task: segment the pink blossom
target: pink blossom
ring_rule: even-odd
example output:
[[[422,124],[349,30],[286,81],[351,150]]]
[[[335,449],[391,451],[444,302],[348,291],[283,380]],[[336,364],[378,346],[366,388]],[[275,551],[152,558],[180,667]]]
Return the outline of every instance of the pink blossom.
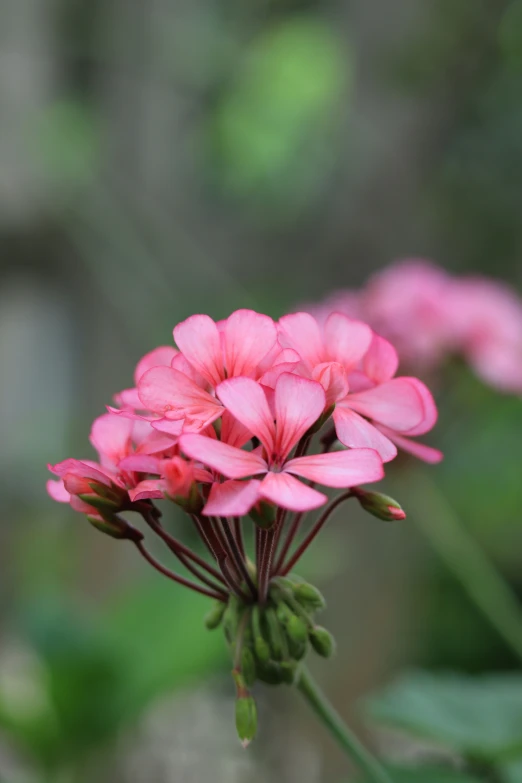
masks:
[[[374,451],[366,449],[288,459],[290,452],[321,415],[325,406],[325,392],[319,383],[284,372],[278,379],[275,388],[275,422],[262,386],[252,379],[239,377],[222,382],[217,389],[218,396],[230,413],[256,436],[262,445],[263,451],[245,451],[202,435],[188,434],[181,436],[180,445],[185,453],[236,483],[213,484],[204,514],[241,515],[247,513],[254,504],[262,499],[291,510],[302,511],[316,508],[326,501],[325,495],[299,481],[297,476],[332,487],[348,487],[361,483],[375,481],[382,477],[382,462]],[[262,479],[251,479],[247,484],[237,480],[262,475]]]
[[[102,466],[95,463],[73,459],[68,459],[55,465],[48,465],[49,470],[59,478],[59,480],[49,480],[46,485],[49,495],[58,502],[69,503],[74,510],[87,514],[98,514],[97,508],[91,505],[79,496],[84,495],[97,495],[101,497],[109,496],[123,505],[127,494],[118,479],[108,473]]]

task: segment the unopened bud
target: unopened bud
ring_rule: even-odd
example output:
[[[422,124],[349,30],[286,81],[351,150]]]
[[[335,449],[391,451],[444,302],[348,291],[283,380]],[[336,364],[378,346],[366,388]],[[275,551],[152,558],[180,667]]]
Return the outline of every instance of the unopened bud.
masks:
[[[358,500],[363,509],[374,516],[385,521],[399,521],[405,519],[406,515],[401,506],[392,498],[381,493],[363,490],[359,488],[355,488],[351,491]]]
[[[236,730],[242,745],[246,748],[255,736],[257,729],[257,711],[255,701],[251,695],[239,697],[236,701],[235,712]]]
[[[265,613],[269,643],[271,651],[271,657],[277,661],[281,661],[285,656],[285,640],[283,635],[281,626],[278,620],[275,610],[272,608],[268,608]]]
[[[270,660],[270,649],[269,645],[264,637],[261,625],[261,620],[259,606],[255,605],[252,611],[252,628],[253,642],[255,654],[259,662],[263,663]]]
[[[77,493],[78,497],[84,502],[93,507],[103,512],[105,511],[112,512],[122,509],[123,505],[128,498],[126,491],[114,485],[108,486],[100,482],[90,481],[84,491]]]
[[[283,661],[280,665],[280,669],[283,682],[287,684],[292,685],[295,681],[296,677],[297,665],[294,661]]]
[[[310,584],[304,582],[293,585],[293,593],[295,597],[304,608],[310,611],[317,611],[325,608],[326,604],[324,597],[319,590]]]
[[[130,540],[136,542],[142,541],[144,537],[142,533],[127,522],[116,515],[99,516],[91,515],[87,515],[88,521],[99,531],[116,539],[123,540]]]
[[[274,662],[269,660],[257,666],[257,676],[259,680],[268,685],[280,685],[285,681],[284,677],[285,677],[280,664]]]
[[[249,647],[243,647],[241,654],[241,670],[246,686],[249,687],[255,683],[256,679],[256,665],[254,657]]]
[[[208,630],[213,630],[219,627],[223,619],[224,614],[227,607],[227,604],[222,601],[216,601],[205,617],[205,625]]]
[[[276,514],[276,507],[272,504],[262,500],[258,503],[250,510],[249,515],[258,527],[267,530],[272,528],[275,522]]]
[[[233,642],[236,636],[241,612],[242,612],[242,607],[235,595],[230,595],[223,617],[223,622],[225,635],[229,643]]]
[[[308,635],[308,628],[304,621],[296,615],[292,615],[289,620],[286,626],[287,635],[293,642],[299,645],[307,642]]]
[[[335,642],[333,637],[324,627],[316,626],[309,632],[309,638],[312,646],[317,653],[323,657],[327,658],[331,657],[335,649]]]

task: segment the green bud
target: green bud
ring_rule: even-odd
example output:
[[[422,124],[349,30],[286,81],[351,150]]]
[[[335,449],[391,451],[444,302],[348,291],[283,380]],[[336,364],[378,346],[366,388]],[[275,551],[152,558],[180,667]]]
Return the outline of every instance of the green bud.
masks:
[[[272,661],[267,661],[257,665],[257,678],[265,684],[274,685],[281,685],[284,681],[284,674],[282,670],[281,665]]]
[[[263,501],[261,501],[248,513],[257,526],[263,529],[267,530],[272,528],[275,522],[276,514],[276,507],[272,504]]]
[[[203,507],[204,503],[203,499],[200,494],[196,483],[193,483],[190,489],[188,496],[179,495],[171,496],[167,495],[167,497],[175,503],[187,513],[192,514],[199,514]]]
[[[90,506],[103,512],[109,512],[109,513],[121,510],[121,501],[99,496],[99,495],[92,493],[83,493],[78,495],[79,498]]]
[[[265,612],[266,623],[267,625],[268,638],[272,655],[270,656],[277,661],[281,661],[285,656],[285,648],[286,646],[282,628],[277,618],[276,611],[272,608],[268,608]]]
[[[256,663],[252,652],[249,647],[243,647],[241,654],[241,670],[246,686],[249,687],[255,683],[256,679]]]
[[[259,607],[257,604],[253,607],[252,614],[252,629],[254,649],[258,661],[262,663],[270,660],[270,648],[268,643],[264,637],[261,625],[261,619]]]
[[[285,626],[287,625],[293,615],[293,613],[289,607],[282,601],[276,605],[276,615],[280,623]]]
[[[142,533],[124,520],[115,515],[110,515],[99,517],[92,515],[87,515],[87,518],[91,525],[101,532],[113,538],[121,540],[130,540],[136,542],[141,541],[144,537]]]
[[[215,601],[214,604],[207,614],[205,618],[205,625],[208,630],[213,630],[219,627],[223,619],[227,606],[223,601]]]
[[[297,669],[297,664],[293,661],[283,661],[280,665],[280,669],[283,682],[287,684],[291,685],[295,682]]]
[[[223,624],[226,638],[229,643],[232,643],[236,637],[238,629],[239,621],[243,608],[239,601],[235,595],[230,595],[223,617]]]
[[[289,638],[297,644],[306,644],[308,637],[308,628],[305,622],[295,614],[292,614],[286,626],[286,631]]]
[[[406,515],[401,506],[392,498],[381,493],[363,490],[357,487],[352,490],[353,495],[357,498],[363,509],[374,516],[385,521],[399,521],[405,519]]]
[[[312,585],[304,582],[293,585],[293,593],[295,597],[304,608],[310,611],[317,611],[325,608],[326,604],[325,600],[320,591]]]
[[[323,657],[327,658],[331,657],[335,650],[335,642],[333,637],[324,627],[316,626],[309,632],[309,638],[312,646],[317,653]]]
[[[255,701],[251,695],[239,697],[236,701],[235,710],[235,720],[237,733],[243,747],[247,747],[255,736],[257,728],[257,711]]]
[[[305,642],[297,642],[292,639],[288,636],[288,642],[290,654],[291,658],[295,661],[300,661],[305,657],[307,650],[308,636]]]

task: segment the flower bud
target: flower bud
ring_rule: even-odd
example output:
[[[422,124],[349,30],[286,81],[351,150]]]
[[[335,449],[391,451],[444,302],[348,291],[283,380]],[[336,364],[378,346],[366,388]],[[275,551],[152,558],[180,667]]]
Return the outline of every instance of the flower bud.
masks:
[[[295,597],[304,608],[310,611],[317,611],[325,608],[326,604],[325,600],[320,591],[312,585],[305,582],[301,582],[292,586],[293,593]]]
[[[289,620],[286,626],[286,631],[288,636],[294,643],[298,645],[306,643],[308,636],[308,628],[304,621],[296,615],[292,615]]]
[[[142,541],[144,537],[142,533],[127,522],[119,517],[115,515],[97,516],[99,515],[87,515],[88,521],[99,531],[116,539],[123,540],[130,540],[136,542]]]
[[[236,636],[238,628],[240,616],[243,608],[235,595],[230,595],[223,617],[223,622],[225,634],[228,642],[232,643]]]
[[[270,685],[280,685],[285,681],[284,677],[285,677],[280,664],[270,660],[257,665],[257,678],[264,683]]]
[[[297,664],[293,661],[283,661],[280,665],[281,676],[283,682],[289,685],[294,684],[296,677],[297,668]]]
[[[241,654],[241,670],[246,686],[249,687],[255,683],[256,679],[256,663],[252,652],[249,647],[243,647]]]
[[[259,662],[264,663],[270,661],[270,649],[269,645],[263,636],[259,606],[255,605],[252,611],[252,627],[253,641],[255,654]]]
[[[255,701],[251,695],[237,697],[235,708],[235,717],[237,733],[242,745],[246,748],[255,736],[257,728],[257,711]]]
[[[162,475],[165,481],[166,495],[174,502],[189,513],[199,513],[203,506],[203,501],[198,490],[196,480],[194,463],[186,460],[179,456],[175,456],[168,460],[165,460],[162,464]]]
[[[257,526],[263,529],[268,530],[272,528],[275,522],[276,514],[276,507],[272,504],[262,500],[252,508],[249,513],[250,516]]]
[[[374,516],[385,521],[397,521],[405,519],[406,515],[401,506],[392,498],[381,493],[363,490],[355,487],[352,491],[354,495],[358,500],[363,509]]]
[[[271,656],[274,660],[279,661],[283,660],[285,656],[285,648],[286,646],[282,628],[278,620],[275,610],[272,608],[268,608],[265,612],[266,621],[269,643],[271,652]]]
[[[324,627],[316,626],[309,632],[309,638],[312,646],[317,653],[323,657],[328,658],[332,655],[335,649],[335,642],[333,637]]]
[[[224,614],[227,606],[223,601],[216,601],[205,617],[205,625],[208,630],[213,630],[219,627],[223,619]]]

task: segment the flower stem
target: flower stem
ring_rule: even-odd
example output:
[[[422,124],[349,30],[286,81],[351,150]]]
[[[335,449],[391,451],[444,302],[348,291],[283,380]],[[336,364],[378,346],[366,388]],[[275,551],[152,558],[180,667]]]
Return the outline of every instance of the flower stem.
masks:
[[[311,676],[307,669],[303,667],[300,672],[297,687],[326,728],[350,758],[366,776],[367,783],[394,783],[378,761],[362,744],[345,723]]]
[[[134,542],[136,547],[145,560],[159,572],[173,581],[203,595],[213,598],[217,600],[226,601],[226,594],[212,591],[185,578],[180,575],[173,572],[164,566],[150,554],[141,541]]]
[[[471,535],[467,531],[435,483],[422,472],[418,471],[410,479],[409,483],[415,488],[415,501],[418,493],[418,505],[415,512],[411,514],[437,554],[459,581],[470,597],[518,658],[522,661],[522,609],[514,593],[494,564]]]

